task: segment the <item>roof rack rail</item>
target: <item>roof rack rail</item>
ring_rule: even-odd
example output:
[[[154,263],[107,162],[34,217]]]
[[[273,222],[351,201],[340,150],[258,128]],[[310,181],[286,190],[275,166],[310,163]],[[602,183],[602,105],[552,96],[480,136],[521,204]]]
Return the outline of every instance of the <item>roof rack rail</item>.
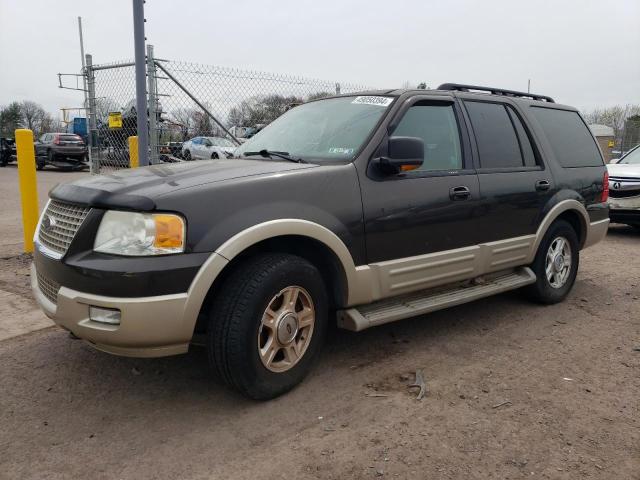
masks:
[[[490,92],[491,94],[515,97],[521,97],[530,98],[536,100],[540,100],[552,103],[555,103],[554,99],[548,96],[516,91],[480,86],[451,83],[444,83],[437,88],[437,90],[450,90],[467,92],[471,90]]]

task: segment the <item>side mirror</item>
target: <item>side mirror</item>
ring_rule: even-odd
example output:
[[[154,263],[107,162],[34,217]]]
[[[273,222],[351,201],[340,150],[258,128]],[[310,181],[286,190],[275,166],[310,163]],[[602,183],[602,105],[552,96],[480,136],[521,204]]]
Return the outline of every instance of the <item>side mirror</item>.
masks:
[[[374,162],[383,173],[394,174],[404,171],[410,171],[418,168],[424,163],[424,142],[422,138],[416,137],[409,137],[397,136],[395,137],[390,137],[388,143],[388,157],[381,157],[374,159]]]
[[[210,140],[206,140],[205,142],[205,146],[209,147],[213,146],[212,142]]]

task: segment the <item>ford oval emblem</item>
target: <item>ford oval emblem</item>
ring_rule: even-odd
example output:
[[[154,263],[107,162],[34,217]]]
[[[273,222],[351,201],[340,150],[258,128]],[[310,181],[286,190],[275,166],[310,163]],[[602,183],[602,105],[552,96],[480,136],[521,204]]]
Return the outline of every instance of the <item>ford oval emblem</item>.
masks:
[[[57,222],[55,218],[49,215],[45,215],[42,221],[41,227],[45,230],[49,230],[55,227]]]

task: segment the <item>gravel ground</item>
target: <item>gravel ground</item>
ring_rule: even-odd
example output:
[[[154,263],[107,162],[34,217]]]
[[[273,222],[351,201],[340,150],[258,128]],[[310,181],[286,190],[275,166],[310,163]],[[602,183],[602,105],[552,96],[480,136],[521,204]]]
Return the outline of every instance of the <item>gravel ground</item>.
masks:
[[[451,309],[358,333],[334,331],[312,376],[290,394],[264,404],[246,400],[221,385],[208,370],[205,351],[195,346],[187,355],[160,359],[127,359],[102,353],[52,327],[0,341],[0,479],[137,479],[278,479],[444,478],[459,479],[553,478],[640,479],[640,232],[615,225],[605,241],[583,252],[577,285],[565,303],[546,307],[530,304],[517,291]],[[28,297],[28,257],[14,255],[17,244],[10,243],[0,254],[0,292],[25,302]],[[429,393],[420,401],[411,385],[416,370],[423,371]],[[6,213],[0,217],[0,228],[19,239],[16,219]],[[0,172],[0,184],[13,188],[6,169]],[[22,312],[18,312],[6,321],[21,322]],[[47,181],[57,179],[53,173],[38,176]]]
[[[638,301],[640,278],[639,234],[625,227],[613,227],[606,241],[583,252],[579,278],[569,299],[560,305],[543,307],[530,304],[515,292],[360,333],[335,331],[310,378],[288,395],[262,404],[243,399],[213,380],[201,348],[179,357],[143,360],[113,357],[96,351],[54,327],[0,342],[0,477],[9,479],[116,478],[150,479],[155,478],[320,478],[324,479],[397,478],[538,478],[571,479],[579,478],[640,479],[640,310]],[[429,393],[420,401],[409,386],[417,369],[423,370]]]

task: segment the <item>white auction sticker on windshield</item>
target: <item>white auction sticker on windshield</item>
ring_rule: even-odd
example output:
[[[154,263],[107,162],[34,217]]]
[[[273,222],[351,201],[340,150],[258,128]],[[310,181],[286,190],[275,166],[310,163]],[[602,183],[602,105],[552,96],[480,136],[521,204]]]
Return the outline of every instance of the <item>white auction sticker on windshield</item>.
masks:
[[[379,106],[386,107],[392,103],[393,98],[380,96],[357,96],[352,102],[352,104],[360,104],[375,105]]]

